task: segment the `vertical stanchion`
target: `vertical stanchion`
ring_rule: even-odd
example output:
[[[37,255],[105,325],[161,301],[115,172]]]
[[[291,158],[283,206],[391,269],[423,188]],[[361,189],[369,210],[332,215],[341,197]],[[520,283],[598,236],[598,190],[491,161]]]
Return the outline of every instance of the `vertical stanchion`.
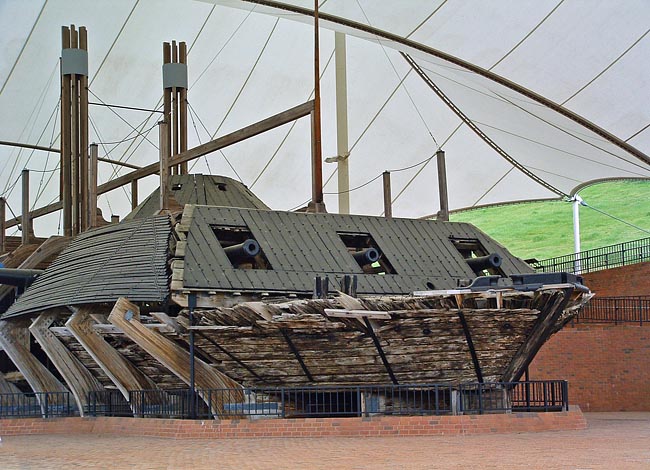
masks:
[[[168,147],[169,129],[167,121],[161,121],[158,123],[159,127],[160,164],[160,210],[165,211],[169,209],[169,170],[170,172],[169,164]]]
[[[194,419],[196,415],[195,384],[195,373],[194,336],[194,332],[193,328],[194,324],[193,312],[196,307],[196,294],[190,293],[188,297],[188,309],[189,325],[190,329],[189,334],[189,343],[190,365],[190,392],[191,400],[190,419]]]
[[[390,171],[383,171],[383,187],[384,209],[384,216],[387,218],[392,218],[392,206],[391,183]]]
[[[440,210],[437,215],[437,220],[445,221],[449,221],[449,215],[448,194],[446,173],[445,152],[439,149],[436,153],[438,177],[439,194],[440,204]]]
[[[4,253],[6,246],[6,201],[4,197],[0,197],[0,254]]]
[[[138,205],[138,179],[131,181],[131,207],[133,211]]]
[[[23,169],[21,174],[22,180],[22,212],[21,219],[22,231],[21,244],[26,245],[30,243],[31,235],[32,231],[31,226],[31,220],[29,204],[29,169]]]
[[[96,220],[97,210],[97,191],[98,145],[93,143],[90,147],[90,161],[88,167],[88,210],[87,214],[88,222],[88,227],[92,228],[97,226]]]

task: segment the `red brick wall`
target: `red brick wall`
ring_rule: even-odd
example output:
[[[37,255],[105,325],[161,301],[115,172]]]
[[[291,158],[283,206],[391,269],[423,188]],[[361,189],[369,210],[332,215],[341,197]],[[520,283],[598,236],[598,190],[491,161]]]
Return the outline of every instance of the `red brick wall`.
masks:
[[[181,439],[190,438],[258,438],[271,437],[382,436],[463,435],[468,434],[534,432],[557,430],[577,430],[586,428],[586,421],[581,411],[576,408],[566,412],[497,414],[485,415],[443,416],[417,416],[405,417],[389,416],[362,418],[263,419],[254,421],[245,420],[201,421],[135,418],[64,418],[42,419],[32,418],[0,420],[0,436],[35,434],[114,434],[122,436],[142,436]]]
[[[542,348],[529,368],[531,380],[554,379],[564,379],[569,381],[569,402],[580,406],[583,411],[650,411],[650,325],[594,325],[579,324],[575,326],[568,326],[551,338]]]
[[[598,296],[627,296],[650,295],[650,262],[645,262],[627,266],[589,273],[583,275],[585,285],[591,289]]]

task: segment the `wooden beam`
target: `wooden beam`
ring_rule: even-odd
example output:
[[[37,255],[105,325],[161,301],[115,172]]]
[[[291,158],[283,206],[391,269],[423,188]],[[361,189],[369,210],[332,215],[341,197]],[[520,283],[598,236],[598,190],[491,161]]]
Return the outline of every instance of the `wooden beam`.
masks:
[[[556,325],[566,306],[570,300],[575,288],[572,286],[562,288],[560,287],[553,293],[541,291],[537,300],[544,299],[544,303],[540,308],[539,317],[535,324],[533,330],[517,352],[501,378],[502,382],[514,382],[519,380],[542,346],[553,332],[553,327]]]
[[[66,236],[72,236],[72,208],[71,203],[72,199],[71,178],[71,124],[71,76],[61,74],[61,81],[61,161],[60,166],[61,176],[60,180],[61,184],[61,201],[60,206],[63,210],[62,218],[63,222],[63,234]],[[71,47],[71,33],[69,27],[62,27],[62,48],[67,49]]]
[[[299,351],[294,344],[290,337],[288,333],[283,327],[279,329],[287,344],[290,350],[298,362],[303,372],[307,378],[310,382],[314,382],[314,378],[307,367]]]
[[[483,378],[482,371],[475,348],[473,342],[472,336],[470,330],[463,312],[459,307],[457,314],[461,324],[466,340],[467,344],[475,371],[478,383],[483,383]],[[462,301],[461,304],[462,307]]]
[[[0,345],[14,364],[22,374],[34,392],[40,393],[47,392],[68,392],[67,388],[30,352],[23,342],[25,336],[29,337],[29,332],[27,329],[27,324],[23,321],[0,321]],[[42,411],[45,415],[46,410],[44,403],[40,403]],[[39,401],[41,395],[37,395]]]
[[[369,319],[367,317],[363,319],[368,332],[384,366],[393,384],[397,385],[398,381],[387,358],[379,340]]]
[[[0,197],[0,254],[5,253],[6,237],[6,200],[4,197]]]
[[[293,108],[221,137],[183,152],[176,157],[176,163],[182,164],[242,141],[310,114],[313,107],[313,101],[309,101]],[[110,181],[99,186],[97,191],[100,195],[130,183],[131,181],[136,180],[159,173],[160,163],[156,162]],[[63,203],[57,202],[31,211],[32,218],[40,217],[61,209]],[[7,221],[7,229],[19,224],[19,219],[14,218]]]
[[[21,217],[22,229],[21,244],[26,245],[30,243],[32,233],[31,224],[31,218],[29,204],[29,169],[23,169],[21,174],[22,180],[22,208]]]
[[[138,181],[134,179],[131,183],[131,209],[134,210],[138,205]]]
[[[169,157],[168,138],[170,131],[169,121],[162,121],[158,123],[159,129],[159,145],[160,149],[159,156],[160,160],[159,165],[159,174],[160,178],[159,193],[159,211],[168,211],[170,206],[169,201],[170,190],[169,185],[169,172],[170,174]]]
[[[88,147],[89,143],[88,126],[89,117],[88,112],[88,75],[78,75],[79,85],[79,178],[79,200],[80,198],[79,211],[80,227],[82,232],[91,227],[87,215],[89,211],[88,185],[89,183],[88,179],[89,175],[88,170],[89,163],[88,158]],[[87,32],[86,27],[82,26],[79,29],[79,49],[87,51]]]
[[[79,308],[66,323],[66,327],[70,330],[77,340],[120,391],[127,401],[129,397],[129,390],[157,390],[156,384],[117,351],[94,329],[95,321],[91,316],[92,310],[85,308]],[[153,397],[160,396],[157,392]]]
[[[16,387],[13,383],[8,381],[3,373],[0,373],[0,394],[22,394],[21,390]]]
[[[444,150],[438,150],[436,153],[437,164],[438,182],[439,192],[440,210],[437,215],[437,220],[445,221],[449,221],[448,187],[447,184],[445,154]]]
[[[90,159],[88,169],[88,211],[87,215],[89,228],[93,228],[97,226],[97,190],[98,168],[98,145],[94,143],[90,147]]]
[[[180,130],[180,153],[187,151],[188,135],[187,108],[188,110],[187,95],[188,90],[185,88],[180,88],[180,120],[179,124]],[[179,62],[183,64],[187,64],[187,47],[185,42],[179,42]],[[180,174],[188,174],[188,165],[186,161],[180,165]]]
[[[389,171],[383,171],[383,187],[384,209],[384,216],[387,218],[392,218],[392,207],[391,184],[391,177]]]
[[[156,331],[149,329],[139,321],[139,307],[124,298],[120,298],[115,304],[108,318],[111,323],[123,330],[126,336],[188,385],[190,384],[190,354],[180,346]],[[240,385],[205,362],[198,358],[194,358],[196,374],[196,386],[202,398],[215,414],[219,416],[223,408],[224,398],[221,394],[204,395],[199,390],[221,389],[241,389]],[[233,390],[227,402],[237,402],[243,400],[243,391],[239,392]]]
[[[87,409],[89,392],[105,390],[103,386],[48,328],[60,317],[59,312],[49,312],[40,314],[28,329],[57,369],[70,389],[76,401],[80,415],[84,416],[84,410]]]

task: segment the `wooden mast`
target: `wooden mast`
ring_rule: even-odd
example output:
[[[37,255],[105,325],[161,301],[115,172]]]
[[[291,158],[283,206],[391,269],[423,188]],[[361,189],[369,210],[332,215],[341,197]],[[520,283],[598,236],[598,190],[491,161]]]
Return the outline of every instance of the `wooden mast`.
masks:
[[[80,27],[78,32],[73,24],[72,26],[62,28],[61,89],[61,197],[62,203],[64,236],[76,235],[90,227],[86,215],[89,211],[88,203],[88,88],[87,32],[85,27]]]
[[[163,43],[163,86],[164,120],[168,123],[167,150],[168,154],[166,156],[170,164],[170,174],[187,174],[187,163],[174,164],[175,157],[187,150],[187,48],[185,42],[177,43],[173,40],[171,44],[167,42]]]

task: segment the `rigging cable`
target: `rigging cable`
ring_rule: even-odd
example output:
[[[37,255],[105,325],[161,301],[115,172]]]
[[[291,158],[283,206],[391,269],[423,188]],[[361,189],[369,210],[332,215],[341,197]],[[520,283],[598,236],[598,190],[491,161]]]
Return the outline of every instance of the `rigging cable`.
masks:
[[[3,93],[18,63],[21,58],[24,51],[36,27],[40,20],[44,10],[49,0],[45,0],[34,23],[33,24],[27,37],[22,46],[20,51],[13,64],[0,90],[0,96]]]

